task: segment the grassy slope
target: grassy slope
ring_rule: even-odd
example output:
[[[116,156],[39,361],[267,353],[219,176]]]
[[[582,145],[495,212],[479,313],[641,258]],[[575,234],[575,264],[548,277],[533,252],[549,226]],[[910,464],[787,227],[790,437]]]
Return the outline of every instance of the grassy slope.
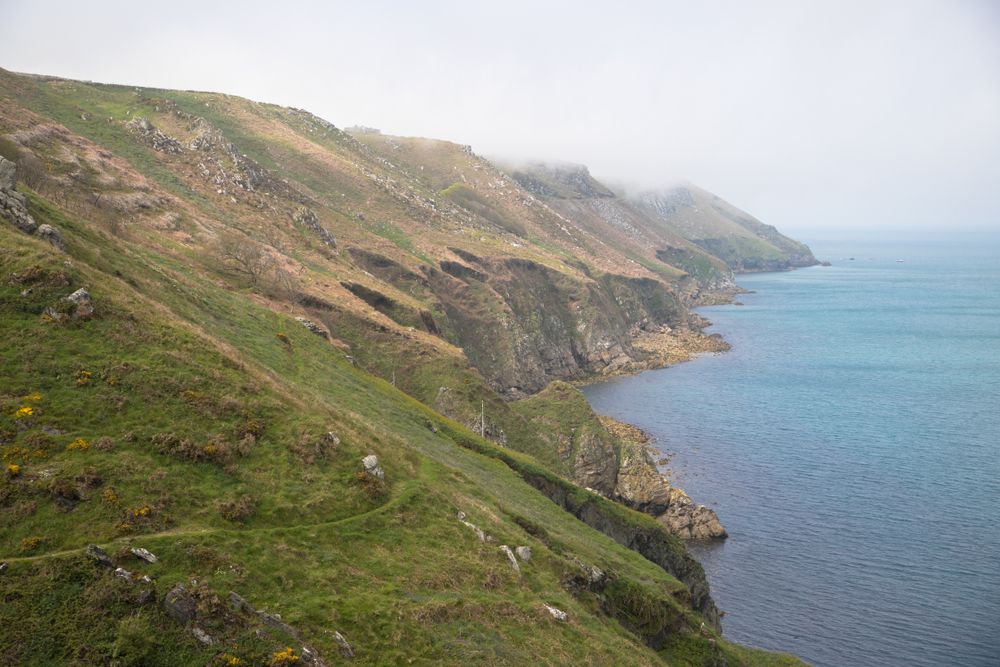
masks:
[[[103,661],[127,639],[134,608],[129,590],[85,561],[79,548],[96,541],[113,551],[138,543],[162,557],[156,566],[125,561],[125,566],[153,575],[161,595],[175,582],[197,578],[222,595],[234,588],[257,606],[279,612],[327,656],[337,655],[329,629],[338,628],[354,642],[360,664],[417,661],[517,663],[548,655],[552,664],[612,660],[626,650],[636,664],[653,664],[660,658],[559,584],[570,554],[634,582],[659,598],[680,586],[660,569],[572,519],[501,463],[463,449],[425,427],[427,418],[441,419],[395,389],[352,368],[337,350],[288,319],[257,306],[243,294],[187,284],[170,287],[155,259],[109,242],[37,198],[32,200],[35,217],[72,231],[69,267],[51,248],[0,226],[3,386],[4,462],[22,465],[19,476],[4,481],[3,550],[11,567],[0,580],[5,597],[2,655],[7,662],[90,664]],[[234,456],[230,462],[192,461],[155,450],[149,437],[167,431],[191,437],[197,444],[234,438],[233,427],[249,417],[265,422],[263,433],[246,457]],[[147,664],[204,663],[222,648],[203,648],[150,606],[136,620],[164,629],[151,637]],[[453,516],[460,508],[501,542],[531,545],[537,554],[521,578],[514,575],[495,546],[483,546]],[[98,307],[96,319],[59,325],[45,322],[39,312],[82,284],[92,292]],[[361,454],[378,452],[391,482],[386,495],[370,498],[354,478]],[[231,652],[262,661],[275,646],[235,627],[209,627]],[[251,494],[258,510],[241,524],[220,517],[220,502]],[[82,495],[72,512],[58,508],[54,480],[65,480]],[[326,456],[307,462],[319,437],[329,429],[339,433],[343,442]],[[540,606],[543,601],[571,612],[574,621],[563,626],[548,619]],[[705,642],[692,634],[666,655],[698,654]],[[523,531],[514,517],[545,527],[545,543]],[[91,444],[87,450],[65,449],[78,436]],[[17,420],[12,414],[27,404],[36,414]],[[38,280],[11,280],[37,266]],[[42,426],[58,428],[60,432],[42,439]],[[287,331],[290,347],[274,336]]]

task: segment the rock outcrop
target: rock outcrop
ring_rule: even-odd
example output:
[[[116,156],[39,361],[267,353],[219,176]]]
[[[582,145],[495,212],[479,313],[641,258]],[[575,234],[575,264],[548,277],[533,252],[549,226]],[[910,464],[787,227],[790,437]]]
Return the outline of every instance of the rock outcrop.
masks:
[[[374,454],[371,454],[364,457],[362,461],[365,473],[373,478],[384,481],[385,477],[385,473],[382,467],[380,466],[378,457]]]
[[[692,540],[701,540],[725,538],[729,535],[719,520],[715,511],[703,505],[695,504],[682,490],[674,488],[672,492],[672,498],[670,504],[658,519],[671,533],[683,539]]]
[[[313,210],[306,207],[299,207],[293,215],[293,221],[298,224],[303,226],[315,233],[326,246],[332,249],[337,247],[336,239],[320,222],[316,214]]]
[[[684,540],[700,540],[724,538],[728,536],[715,511],[703,505],[695,504],[683,490],[672,486],[666,478],[660,474],[649,447],[645,433],[623,424],[624,429],[619,429],[619,437],[625,432],[640,434],[629,439],[621,439],[621,459],[615,492],[615,498],[634,509],[657,517],[658,521],[674,535]],[[608,418],[602,418],[608,424]]]
[[[671,504],[671,487],[659,472],[645,444],[626,441],[622,441],[620,459],[614,496],[630,507],[649,514],[658,515],[666,511]]]
[[[0,156],[0,216],[6,219],[17,228],[26,234],[38,236],[48,241],[60,250],[64,249],[64,243],[60,231],[48,224],[38,224],[28,211],[24,195],[15,191],[17,167],[16,163]]]
[[[146,118],[137,116],[126,124],[128,130],[141,138],[156,151],[167,153],[172,153],[176,154],[182,152],[183,148],[180,142],[176,139],[166,134],[157,128]]]

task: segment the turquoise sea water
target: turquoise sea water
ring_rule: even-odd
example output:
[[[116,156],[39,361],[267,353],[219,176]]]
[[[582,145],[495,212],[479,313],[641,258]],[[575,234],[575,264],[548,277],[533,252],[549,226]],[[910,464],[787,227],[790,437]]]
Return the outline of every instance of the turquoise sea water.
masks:
[[[586,388],[595,410],[636,424],[654,435],[661,450],[673,454],[674,479],[697,501],[714,507],[732,536],[725,542],[692,548],[705,567],[729,639],[793,653],[816,665],[1000,666],[1000,237],[980,234],[962,241],[842,240],[807,239],[818,257],[831,260],[835,266],[739,277],[740,285],[757,292],[739,297],[746,304],[701,309],[734,348],[727,353]]]

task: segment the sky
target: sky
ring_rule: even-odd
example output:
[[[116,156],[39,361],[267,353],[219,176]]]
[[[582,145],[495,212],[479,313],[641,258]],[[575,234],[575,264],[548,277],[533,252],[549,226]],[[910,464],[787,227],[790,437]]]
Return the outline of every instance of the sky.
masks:
[[[1000,229],[1000,0],[680,2],[429,1],[421,2],[188,2],[149,3],[88,1],[0,0],[0,68],[112,83],[224,92],[309,110],[341,127],[360,123],[393,134],[434,137],[471,145],[480,155],[584,163],[597,178],[647,189],[689,180],[785,230],[961,228]]]

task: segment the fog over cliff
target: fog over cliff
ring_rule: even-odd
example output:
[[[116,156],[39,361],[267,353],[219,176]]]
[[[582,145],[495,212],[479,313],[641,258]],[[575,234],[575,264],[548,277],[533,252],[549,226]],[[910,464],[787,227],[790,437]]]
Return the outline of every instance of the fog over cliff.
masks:
[[[47,2],[6,0],[0,8],[0,66],[8,69],[107,82],[219,91],[308,109],[339,125],[364,124],[395,134],[431,136],[470,144],[479,153],[515,158],[555,159],[586,163],[596,176],[649,188],[685,179],[715,192],[766,221],[788,230],[828,227],[1000,227],[1000,5],[990,1],[922,2],[795,2],[731,3],[633,2],[613,4],[503,2],[239,3],[224,8],[184,1],[146,7],[126,2]]]

